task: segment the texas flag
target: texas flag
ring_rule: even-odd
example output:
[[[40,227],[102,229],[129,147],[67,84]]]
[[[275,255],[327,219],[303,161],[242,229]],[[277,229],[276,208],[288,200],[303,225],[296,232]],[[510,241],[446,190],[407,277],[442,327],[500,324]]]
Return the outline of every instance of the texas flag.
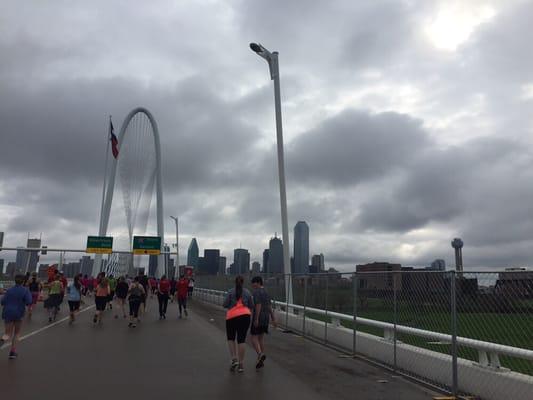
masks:
[[[112,146],[112,153],[115,159],[117,158],[119,153],[118,144],[118,140],[114,133],[114,128],[111,120],[110,123],[110,138]]]

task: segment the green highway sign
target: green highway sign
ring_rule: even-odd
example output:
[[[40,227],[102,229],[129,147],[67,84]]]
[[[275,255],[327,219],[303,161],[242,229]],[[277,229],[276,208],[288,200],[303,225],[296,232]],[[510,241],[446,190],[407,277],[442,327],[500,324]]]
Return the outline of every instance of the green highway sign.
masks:
[[[112,252],[113,237],[97,236],[88,236],[87,239],[86,253],[105,254],[111,254]]]
[[[147,255],[145,254],[154,255],[159,255],[161,248],[161,238],[152,236],[134,236],[133,241],[133,254],[138,255]]]

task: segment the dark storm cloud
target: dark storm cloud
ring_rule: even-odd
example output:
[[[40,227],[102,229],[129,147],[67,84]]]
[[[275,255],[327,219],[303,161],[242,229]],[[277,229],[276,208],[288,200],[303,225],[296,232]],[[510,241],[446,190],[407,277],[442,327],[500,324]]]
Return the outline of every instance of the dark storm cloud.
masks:
[[[427,135],[421,128],[420,122],[408,116],[390,112],[375,114],[354,110],[348,110],[324,121],[314,130],[298,137],[288,145],[288,167],[292,180],[319,182],[327,186],[336,186],[355,185],[364,181],[376,179],[409,162],[415,153],[424,150],[428,143]]]

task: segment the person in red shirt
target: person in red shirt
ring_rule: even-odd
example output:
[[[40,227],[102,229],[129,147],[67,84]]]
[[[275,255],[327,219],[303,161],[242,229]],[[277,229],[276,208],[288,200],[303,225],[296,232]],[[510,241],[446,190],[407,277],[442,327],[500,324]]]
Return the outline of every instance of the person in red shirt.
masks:
[[[179,318],[182,318],[182,308],[186,316],[188,316],[187,307],[188,284],[188,279],[186,279],[184,274],[181,274],[176,286],[177,286],[177,290],[176,294],[179,310]]]
[[[170,283],[165,274],[160,279],[157,291],[159,306],[160,320],[166,319],[166,313],[168,304],[170,288]]]

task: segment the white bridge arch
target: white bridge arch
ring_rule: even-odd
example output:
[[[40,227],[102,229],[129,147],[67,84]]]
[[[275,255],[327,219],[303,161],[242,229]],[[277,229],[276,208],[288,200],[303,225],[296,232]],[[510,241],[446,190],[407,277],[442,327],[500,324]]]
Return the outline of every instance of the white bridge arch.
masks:
[[[156,163],[155,167],[156,189],[156,205],[157,233],[161,240],[161,251],[163,251],[164,245],[163,205],[161,165],[161,153],[159,132],[156,121],[150,111],[143,107],[137,107],[131,111],[125,118],[120,130],[118,138],[119,148],[119,153],[117,159],[113,158],[109,179],[105,193],[105,199],[104,204],[100,218],[99,232],[99,236],[105,236],[107,231],[114,191],[118,160],[121,154],[120,147],[123,142],[128,127],[133,118],[139,113],[146,115],[152,128],[154,142]],[[97,254],[95,260],[93,270],[93,276],[100,272],[101,266],[102,256]],[[158,278],[162,275],[164,266],[164,258],[161,254],[158,258],[158,262],[156,274]]]

